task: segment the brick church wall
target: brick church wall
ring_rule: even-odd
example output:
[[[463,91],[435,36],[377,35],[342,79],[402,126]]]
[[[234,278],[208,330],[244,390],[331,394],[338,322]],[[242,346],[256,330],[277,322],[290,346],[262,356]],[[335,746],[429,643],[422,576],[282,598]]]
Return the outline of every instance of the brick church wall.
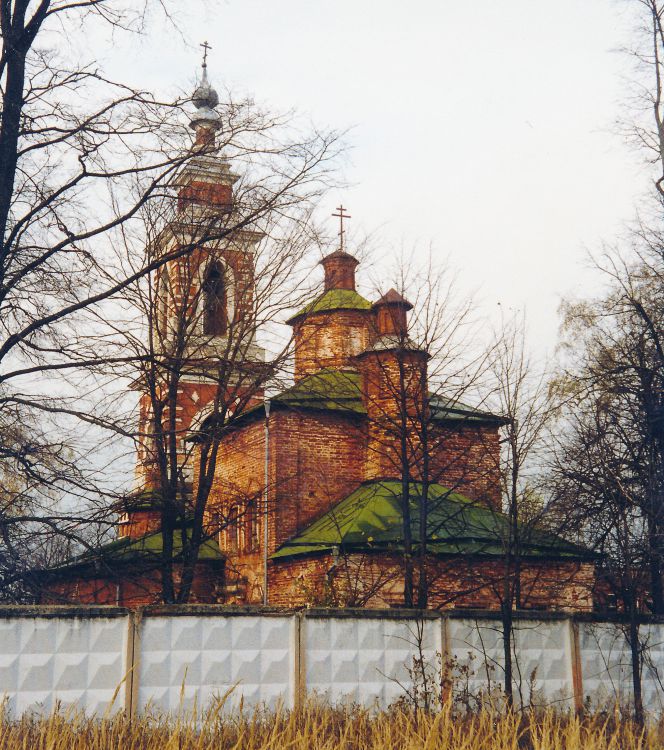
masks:
[[[269,553],[274,552],[284,541],[301,531],[313,521],[354,490],[363,481],[363,458],[365,438],[360,418],[336,413],[274,409],[270,415],[269,448],[271,457],[269,475]],[[247,422],[225,436],[221,445],[207,511],[207,522],[211,525],[222,504],[233,500],[241,507],[252,500],[262,501],[264,486],[265,433],[263,418]],[[248,529],[240,534],[240,548],[229,551],[224,530],[219,534],[220,547],[228,556],[226,578],[238,580],[238,591],[233,593],[239,600],[258,601],[262,598],[263,564],[263,512],[241,514],[240,522]],[[229,510],[222,506],[220,516],[225,519]],[[258,523],[258,530],[248,528],[253,523]]]
[[[338,412],[289,411],[277,412],[273,430],[275,469],[275,504],[277,515],[277,526],[274,550],[287,539],[301,531],[313,521],[354,490],[363,480],[364,431],[360,418],[353,416],[346,416]]]
[[[430,433],[431,458],[429,475],[431,480],[468,497],[477,503],[491,507],[496,510],[501,510],[501,490],[499,428],[494,426],[475,426],[471,424],[456,423],[451,425],[440,424],[431,426]]]
[[[373,317],[370,311],[354,310],[336,310],[328,313],[315,313],[308,315],[295,324],[295,381],[326,368],[343,369],[354,368],[353,358],[368,346],[370,333],[373,325]]]
[[[57,604],[65,602],[124,606],[132,608],[154,604],[162,602],[160,571],[153,570],[141,575],[137,569],[127,572],[118,579],[100,576],[91,578],[85,577],[51,583],[43,596],[43,604]],[[218,603],[221,599],[221,589],[223,578],[220,565],[199,562],[196,566],[191,596],[188,603]],[[179,576],[176,568],[175,580],[179,582]]]
[[[136,539],[149,533],[158,531],[161,523],[161,512],[157,510],[133,510],[124,516],[119,525],[118,533],[118,537],[128,537],[132,539]]]
[[[270,564],[271,604],[287,606],[364,606],[375,608],[403,606],[403,590],[402,565],[399,558],[385,554],[343,556],[335,560],[331,553],[318,556],[277,561]],[[499,609],[504,570],[501,558],[483,559],[459,557],[455,558],[433,558],[428,562],[429,588],[429,607],[435,609],[458,608]],[[594,564],[587,563],[537,560],[522,561],[521,587],[523,609],[538,609],[588,611],[592,609],[593,588],[595,579]]]

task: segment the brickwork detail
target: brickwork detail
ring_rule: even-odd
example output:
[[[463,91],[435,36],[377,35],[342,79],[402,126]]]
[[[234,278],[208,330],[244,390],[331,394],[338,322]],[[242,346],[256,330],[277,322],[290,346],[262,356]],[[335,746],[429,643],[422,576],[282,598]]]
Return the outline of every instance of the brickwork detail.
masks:
[[[429,433],[430,457],[429,476],[430,480],[442,484],[452,490],[473,499],[476,503],[490,507],[497,511],[501,510],[501,490],[499,430],[494,426],[478,426],[468,422],[452,425],[432,425]]]
[[[295,381],[324,369],[355,370],[354,357],[366,349],[369,343],[373,325],[373,318],[369,310],[338,310],[329,312],[319,312],[308,315],[295,326],[294,334],[295,340]]]
[[[365,479],[400,478],[404,469],[415,479],[421,478],[423,452],[421,424],[426,420],[426,355],[421,352],[370,351],[356,358],[362,378],[362,393],[367,412],[368,434],[366,457]]]

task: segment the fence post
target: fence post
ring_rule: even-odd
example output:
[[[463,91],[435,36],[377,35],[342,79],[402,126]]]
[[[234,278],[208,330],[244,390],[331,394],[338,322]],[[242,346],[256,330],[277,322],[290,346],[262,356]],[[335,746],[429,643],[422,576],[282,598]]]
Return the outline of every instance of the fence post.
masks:
[[[128,615],[126,657],[125,698],[125,711],[130,718],[134,718],[137,712],[138,704],[139,676],[140,650],[140,632],[143,613],[142,608],[130,611]]]
[[[572,616],[568,619],[569,630],[570,652],[572,684],[574,699],[574,707],[577,715],[582,715],[584,708],[583,681],[579,634],[579,625]]]
[[[452,699],[453,690],[451,668],[451,649],[449,627],[449,616],[444,614],[441,618],[441,642],[442,646],[441,661],[441,694],[442,700],[445,704]]]
[[[294,661],[294,706],[295,710],[301,709],[306,700],[306,674],[305,651],[305,637],[304,612],[300,611],[295,614]]]

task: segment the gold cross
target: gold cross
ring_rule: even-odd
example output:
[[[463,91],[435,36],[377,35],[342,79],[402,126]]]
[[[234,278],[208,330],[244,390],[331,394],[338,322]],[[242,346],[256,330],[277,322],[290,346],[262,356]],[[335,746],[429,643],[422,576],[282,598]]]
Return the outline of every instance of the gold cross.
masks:
[[[339,213],[333,213],[332,216],[334,217],[338,217],[340,221],[340,229],[339,233],[340,241],[340,249],[343,253],[344,249],[344,219],[348,219],[353,218],[345,212],[345,209],[342,204],[336,209]]]

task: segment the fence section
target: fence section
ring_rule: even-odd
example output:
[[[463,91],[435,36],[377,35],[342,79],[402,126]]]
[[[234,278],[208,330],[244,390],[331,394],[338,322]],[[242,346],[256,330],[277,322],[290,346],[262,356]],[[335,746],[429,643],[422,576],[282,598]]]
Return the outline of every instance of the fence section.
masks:
[[[138,711],[144,711],[148,706],[168,712],[206,707],[210,702],[227,696],[228,706],[235,706],[241,698],[248,705],[264,704],[274,709],[279,702],[286,707],[293,707],[295,686],[294,655],[297,648],[295,640],[295,618],[291,616],[231,616],[190,615],[147,617],[142,620],[138,666]]]
[[[0,691],[7,696],[9,710],[15,715],[36,711],[51,711],[56,704],[75,705],[89,713],[101,714],[108,710],[118,710],[125,707],[125,691],[121,688],[129,667],[127,663],[127,617],[88,616],[84,617],[47,617],[41,616],[0,619]]]
[[[436,665],[437,655],[443,652],[441,622],[439,618],[416,621],[411,618],[390,619],[387,612],[384,617],[334,617],[326,616],[308,617],[304,619],[303,659],[305,666],[305,682],[307,691],[328,699],[331,703],[346,702],[386,707],[412,689],[413,674],[418,668],[414,661],[423,657],[425,664]]]
[[[294,707],[308,695],[317,695],[334,703],[347,702],[384,707],[411,691],[423,663],[432,687],[440,688],[443,676],[451,676],[458,699],[471,702],[499,694],[504,678],[502,627],[495,613],[429,613],[420,619],[405,611],[318,610],[296,611],[257,610],[196,605],[135,612],[109,607],[0,607],[0,693],[7,696],[9,710],[16,715],[29,711],[51,711],[56,704],[73,705],[97,716],[109,710],[178,712],[204,709],[214,700],[226,696],[227,707],[260,705]],[[602,705],[616,700],[628,704],[632,693],[631,658],[623,627],[620,623],[546,615],[534,619],[531,615],[515,618],[512,660],[515,698],[520,704],[553,705],[566,708]],[[654,621],[642,624],[644,702],[647,709],[660,712],[664,707],[664,624]]]

